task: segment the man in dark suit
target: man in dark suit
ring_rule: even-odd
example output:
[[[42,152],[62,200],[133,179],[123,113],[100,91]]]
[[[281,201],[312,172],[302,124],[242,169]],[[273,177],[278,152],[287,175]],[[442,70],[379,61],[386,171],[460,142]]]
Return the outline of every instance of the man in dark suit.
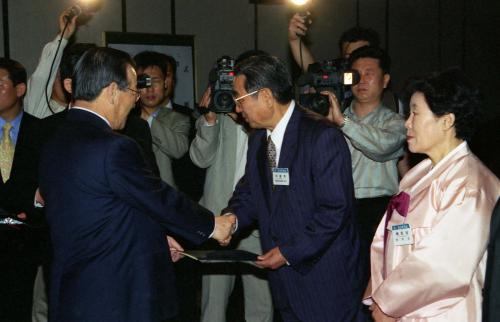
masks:
[[[297,321],[308,322],[355,321],[358,317],[362,288],[358,261],[360,246],[353,218],[353,208],[354,198],[350,155],[344,138],[338,130],[307,115],[292,99],[293,89],[289,73],[281,61],[273,56],[250,57],[235,68],[234,93],[237,110],[253,128],[259,129],[252,134],[249,140],[246,171],[235,191],[227,209],[221,213],[236,213],[239,231],[258,221],[264,254],[258,257],[257,265],[270,269],[269,280],[275,305],[285,321]]]
[[[490,233],[490,241],[488,247],[488,255],[483,304],[483,322],[491,322],[498,321],[500,316],[500,198],[497,202],[492,214]]]
[[[154,176],[145,163],[138,146],[134,141],[112,131],[124,127],[127,115],[138,98],[137,79],[133,61],[126,53],[110,48],[95,48],[87,51],[77,63],[72,81],[74,105],[68,112],[65,121],[43,148],[40,163],[40,190],[45,200],[47,220],[50,226],[54,257],[53,261],[49,308],[50,321],[163,321],[173,319],[177,312],[174,273],[166,239],[166,233],[182,236],[194,243],[201,243],[212,237],[224,245],[228,243],[235,220],[231,215],[216,221],[210,212],[194,203]],[[169,242],[175,256],[180,247],[173,242]]]
[[[23,111],[23,97],[26,91],[26,72],[23,66],[17,62],[6,58],[0,58],[0,166],[1,170],[0,185],[0,208],[3,214],[24,223],[13,226],[4,224],[0,225],[0,273],[2,284],[0,291],[0,321],[30,321],[31,317],[32,291],[38,260],[38,231],[31,228],[39,223],[40,216],[34,208],[35,193],[37,186],[37,170],[39,138],[39,120],[33,116]],[[0,219],[5,223],[6,218],[2,216]]]

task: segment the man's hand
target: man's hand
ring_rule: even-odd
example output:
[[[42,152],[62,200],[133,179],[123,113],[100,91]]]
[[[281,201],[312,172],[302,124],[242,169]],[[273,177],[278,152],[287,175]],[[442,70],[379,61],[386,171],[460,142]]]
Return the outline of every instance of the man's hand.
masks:
[[[310,15],[309,11],[305,17],[297,13],[292,17],[289,23],[288,30],[288,37],[290,42],[293,42],[299,39],[299,36],[305,36],[308,28],[307,29],[307,24],[311,24],[311,20],[309,20],[309,13]]]
[[[76,21],[78,17],[79,16],[74,16],[68,23],[68,24],[65,31],[64,32],[63,38],[68,39],[73,35],[76,29]],[[70,12],[71,8],[67,8],[60,14],[59,19],[59,24],[60,34],[62,33],[67,22],[66,18],[65,18]]]
[[[254,263],[259,267],[272,269],[274,270],[279,268],[287,263],[286,259],[284,257],[279,249],[279,247],[276,247],[267,252],[267,253],[257,257],[257,261]]]
[[[333,123],[338,126],[341,126],[344,122],[344,117],[342,113],[340,108],[340,104],[338,100],[334,94],[328,91],[322,91],[321,94],[327,96],[328,96],[329,103],[330,107],[329,108],[329,112],[326,118]]]
[[[376,303],[373,303],[370,307],[370,311],[372,311],[372,317],[375,321],[376,322],[394,322],[398,319],[389,316],[384,313]]]
[[[218,241],[221,246],[227,246],[230,242],[232,233],[233,233],[236,226],[236,216],[233,214],[229,214],[227,215],[215,216],[215,229],[212,238]]]
[[[172,261],[175,262],[176,262],[185,256],[179,253],[184,251],[184,250],[182,246],[172,237],[167,235],[168,236],[166,236],[169,247],[170,252]]]
[[[199,103],[199,107],[202,108],[208,109],[211,99],[211,89],[209,85],[205,91]],[[216,113],[212,112],[213,111],[208,111],[204,116],[206,121],[208,125],[213,125],[216,123],[217,117]]]
[[[39,188],[37,188],[35,194],[35,202],[43,207],[45,206],[45,202],[40,192]]]

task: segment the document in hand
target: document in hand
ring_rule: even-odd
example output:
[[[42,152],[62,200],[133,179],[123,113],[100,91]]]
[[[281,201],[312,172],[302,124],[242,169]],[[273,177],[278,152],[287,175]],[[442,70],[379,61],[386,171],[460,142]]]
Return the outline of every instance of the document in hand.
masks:
[[[253,262],[257,260],[257,254],[250,252],[242,250],[189,250],[181,253],[185,256],[198,261],[206,263],[215,262]]]

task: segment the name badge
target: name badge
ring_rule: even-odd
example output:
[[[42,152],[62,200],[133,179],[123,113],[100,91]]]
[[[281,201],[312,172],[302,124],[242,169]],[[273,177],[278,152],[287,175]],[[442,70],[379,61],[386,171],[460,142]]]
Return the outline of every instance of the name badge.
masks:
[[[290,182],[288,168],[272,168],[273,184],[274,185],[278,186],[279,185],[289,186],[289,180]]]
[[[392,225],[392,239],[395,245],[398,246],[409,245],[413,244],[413,240],[412,231],[410,224],[406,224]]]

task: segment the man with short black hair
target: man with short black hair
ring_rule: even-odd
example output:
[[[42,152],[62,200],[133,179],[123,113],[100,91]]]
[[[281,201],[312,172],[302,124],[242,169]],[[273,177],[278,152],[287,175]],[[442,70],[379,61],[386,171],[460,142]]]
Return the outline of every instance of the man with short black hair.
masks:
[[[2,286],[0,292],[0,321],[31,321],[31,309],[34,280],[39,259],[39,248],[40,238],[38,230],[31,228],[32,224],[37,223],[41,216],[34,208],[34,201],[38,175],[38,151],[40,143],[40,124],[37,118],[23,111],[23,98],[25,94],[27,77],[25,68],[18,62],[7,58],[0,58],[0,180],[0,208],[2,212],[0,228],[0,275],[2,279]]]
[[[178,105],[173,103],[172,98],[174,89],[176,65],[175,60],[169,56],[161,53],[149,51],[145,51],[136,55],[134,59],[137,65],[137,70],[139,75],[145,74],[151,77],[152,86],[140,90],[140,98],[139,102],[140,112],[140,116],[147,121],[150,127],[153,144],[153,150],[160,173],[161,178],[172,186],[177,188],[172,168],[172,159],[178,159],[185,155],[189,148],[189,136],[191,125],[189,117],[176,111]]]
[[[345,135],[351,152],[353,176],[358,210],[358,220],[360,224],[360,230],[365,252],[369,254],[369,248],[375,232],[388,204],[390,197],[398,192],[398,175],[397,162],[404,152],[403,148],[406,137],[406,131],[403,118],[382,104],[382,94],[390,80],[390,60],[388,56],[382,49],[373,47],[362,47],[353,52],[349,58],[349,67],[359,72],[360,76],[360,82],[352,87],[354,99],[350,105],[342,112],[338,101],[333,94],[328,93],[331,104],[331,108],[328,117]]]
[[[308,17],[296,13],[290,20],[288,30],[288,36],[290,48],[295,61],[301,68],[302,71],[307,72],[309,65],[314,63],[315,59],[310,50],[304,43],[301,38],[306,36],[308,28]],[[378,48],[380,45],[379,37],[376,31],[370,28],[356,26],[345,31],[341,36],[338,43],[340,56],[338,61],[348,59],[351,54],[356,50],[362,47],[369,46]],[[385,90],[382,96],[382,100],[386,106],[396,112],[403,114],[402,106],[397,95],[389,90]],[[349,87],[345,87],[344,97],[340,98],[344,108],[352,99],[352,94]],[[406,164],[402,164],[400,172],[403,174],[407,171]]]

